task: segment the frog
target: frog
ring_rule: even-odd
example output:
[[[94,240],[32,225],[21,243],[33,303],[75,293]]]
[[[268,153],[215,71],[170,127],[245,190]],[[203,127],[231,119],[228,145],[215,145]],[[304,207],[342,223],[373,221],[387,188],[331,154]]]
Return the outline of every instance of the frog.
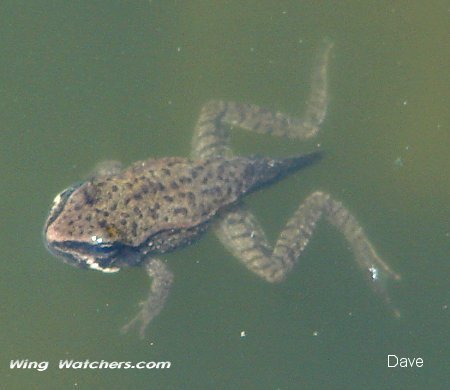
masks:
[[[164,258],[164,254],[192,244],[208,230],[212,230],[224,247],[252,273],[270,283],[281,283],[295,266],[313,234],[318,221],[323,217],[342,233],[352,252],[355,260],[369,284],[381,297],[397,318],[401,313],[393,305],[386,288],[386,280],[400,280],[400,276],[380,257],[355,216],[343,204],[325,191],[314,191],[301,203],[285,225],[274,245],[270,243],[255,214],[245,203],[249,195],[319,161],[323,154],[319,146],[310,153],[278,158],[235,155],[231,147],[230,135],[233,128],[265,135],[302,141],[316,137],[325,118],[328,104],[328,66],[334,44],[326,38],[318,48],[311,75],[310,90],[301,119],[278,111],[274,111],[252,104],[213,99],[202,106],[194,131],[190,156],[155,158],[139,161],[126,168],[116,162],[104,162],[85,180],[70,186],[56,196],[44,226],[44,242],[49,251],[67,263],[77,267],[113,273],[128,267],[142,266],[151,280],[149,295],[140,305],[139,313],[121,328],[124,333],[136,328],[142,338],[151,321],[161,312],[168,298],[174,277]]]

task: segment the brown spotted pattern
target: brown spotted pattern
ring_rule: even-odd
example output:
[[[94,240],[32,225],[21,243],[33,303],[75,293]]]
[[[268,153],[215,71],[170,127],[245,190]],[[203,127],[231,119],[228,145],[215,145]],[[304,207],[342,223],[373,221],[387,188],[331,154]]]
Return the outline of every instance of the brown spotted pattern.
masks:
[[[325,117],[328,99],[327,69],[333,43],[325,39],[318,52],[311,78],[310,91],[302,118],[296,118],[279,111],[273,111],[256,105],[218,100],[209,101],[202,107],[194,132],[191,153],[192,160],[181,158],[152,159],[136,163],[124,170],[115,162],[106,162],[97,167],[96,173],[81,185],[70,187],[57,196],[44,228],[45,241],[48,249],[68,263],[84,268],[96,269],[105,272],[115,272],[126,266],[143,265],[152,281],[147,299],[140,303],[140,312],[122,328],[124,332],[137,327],[142,338],[148,324],[162,309],[167,299],[174,277],[164,260],[157,257],[161,254],[189,244],[211,225],[222,244],[252,272],[270,282],[281,282],[294,267],[308,243],[319,220],[323,217],[341,232],[369,284],[382,298],[397,318],[401,314],[392,304],[386,289],[386,279],[401,279],[379,256],[354,215],[341,203],[325,192],[316,190],[299,205],[272,245],[255,215],[239,200],[249,192],[315,160],[319,153],[312,153],[303,157],[279,159],[235,157],[230,144],[230,130],[234,128],[277,137],[305,140],[316,136]]]
[[[191,239],[193,228],[211,219],[222,209],[233,203],[249,191],[289,169],[290,164],[304,160],[294,159],[277,160],[237,157],[229,159],[221,158],[194,161],[189,159],[172,157],[137,162],[121,172],[95,177],[83,184],[71,194],[64,208],[47,229],[47,236],[54,242],[71,242],[91,244],[100,238],[102,244],[122,244],[138,247],[149,242],[150,236],[156,241],[161,241],[156,235],[170,236],[187,234]],[[173,240],[174,245],[184,242],[183,237]],[[174,249],[164,246],[165,250]]]

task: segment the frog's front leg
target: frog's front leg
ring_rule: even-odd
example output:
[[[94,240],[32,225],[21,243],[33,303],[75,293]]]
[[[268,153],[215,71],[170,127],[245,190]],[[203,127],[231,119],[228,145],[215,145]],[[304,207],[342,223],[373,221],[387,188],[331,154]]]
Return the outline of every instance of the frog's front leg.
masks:
[[[162,260],[154,258],[150,258],[145,265],[146,272],[152,280],[149,294],[147,300],[140,302],[140,310],[136,316],[128,323],[122,327],[122,332],[125,333],[129,331],[132,327],[138,327],[140,336],[143,339],[146,328],[153,318],[157,316],[163,307],[167,299],[173,280],[173,274]]]

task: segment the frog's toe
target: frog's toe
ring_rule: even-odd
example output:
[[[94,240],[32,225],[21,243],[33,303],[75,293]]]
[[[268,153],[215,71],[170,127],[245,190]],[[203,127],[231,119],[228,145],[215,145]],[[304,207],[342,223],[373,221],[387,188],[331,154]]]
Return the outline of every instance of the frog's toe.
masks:
[[[144,338],[146,330],[150,321],[150,318],[142,309],[135,317],[121,328],[121,333],[123,334],[127,333],[133,328],[137,328],[139,332],[140,339]]]

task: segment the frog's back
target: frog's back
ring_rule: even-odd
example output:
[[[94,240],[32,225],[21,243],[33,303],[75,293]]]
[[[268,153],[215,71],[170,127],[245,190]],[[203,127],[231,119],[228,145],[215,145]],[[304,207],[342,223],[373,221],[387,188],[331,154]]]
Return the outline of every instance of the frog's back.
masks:
[[[211,219],[222,209],[231,205],[248,192],[288,171],[309,163],[317,155],[308,155],[304,157],[277,160],[262,158],[217,158],[196,161],[183,158],[173,158],[151,159],[135,163],[119,173],[98,176],[83,184],[73,193],[65,206],[64,215],[60,215],[61,223],[53,223],[51,228],[55,230],[52,234],[63,236],[68,240],[89,242],[92,237],[101,237],[103,243],[111,242],[138,247],[159,233],[164,232],[176,233],[186,231],[187,237],[194,230]],[[67,230],[58,232],[58,228]]]

